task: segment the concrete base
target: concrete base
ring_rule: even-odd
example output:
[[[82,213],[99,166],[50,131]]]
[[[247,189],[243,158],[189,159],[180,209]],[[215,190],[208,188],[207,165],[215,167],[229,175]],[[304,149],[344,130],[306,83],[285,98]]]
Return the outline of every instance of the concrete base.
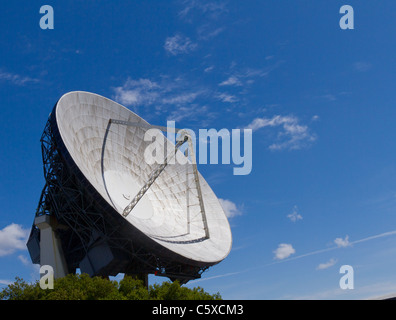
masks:
[[[36,226],[40,229],[40,266],[47,265],[52,267],[54,271],[54,277],[55,279],[63,277],[68,274],[67,266],[62,249],[60,240],[57,236],[55,230],[57,223],[56,219],[54,217],[46,215],[36,217],[34,222]]]

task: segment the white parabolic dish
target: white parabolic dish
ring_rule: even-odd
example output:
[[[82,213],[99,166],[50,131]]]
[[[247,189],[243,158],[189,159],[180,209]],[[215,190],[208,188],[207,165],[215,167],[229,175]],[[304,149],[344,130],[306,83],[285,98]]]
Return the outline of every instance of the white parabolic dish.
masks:
[[[122,120],[134,123],[148,124],[145,120],[116,102],[96,94],[78,91],[65,94],[59,100],[55,109],[56,124],[63,142],[74,163],[100,196],[121,216],[126,207],[148,180],[149,175],[158,167],[157,163],[150,165],[144,160],[144,151],[151,142],[143,141],[146,130],[140,127],[117,124],[108,125],[110,119]],[[146,236],[161,246],[191,261],[201,264],[213,265],[221,261],[229,254],[232,244],[232,237],[228,220],[218,199],[203,177],[199,173],[199,178],[210,237],[204,240],[205,233],[191,165],[182,165],[177,162],[167,166],[129,215],[125,219],[125,223],[129,223],[139,230]],[[188,228],[188,214],[190,223]]]

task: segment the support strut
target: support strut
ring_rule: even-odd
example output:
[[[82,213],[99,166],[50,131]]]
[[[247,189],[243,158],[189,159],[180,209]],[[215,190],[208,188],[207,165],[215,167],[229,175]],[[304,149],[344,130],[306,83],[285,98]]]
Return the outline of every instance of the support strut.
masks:
[[[146,129],[150,129],[154,128],[158,129],[162,131],[171,131],[175,133],[180,132],[182,138],[178,142],[175,146],[175,152],[173,153],[165,159],[164,163],[160,164],[158,168],[153,171],[150,175],[148,180],[125,209],[124,209],[122,214],[124,217],[128,216],[140,200],[166,167],[171,159],[175,156],[179,148],[187,141],[191,157],[191,160],[193,168],[194,178],[197,189],[198,197],[206,239],[209,239],[210,235],[204,205],[197,167],[196,159],[191,136],[186,130],[182,130],[173,128],[169,128],[160,126],[148,125],[140,123],[124,121],[122,120],[110,119],[109,124],[115,124],[131,126],[138,127]]]
[[[154,182],[167,166],[170,159],[175,155],[177,151],[184,142],[186,142],[188,138],[186,136],[185,138],[177,143],[175,147],[175,151],[171,156],[166,158],[163,164],[159,165],[157,169],[152,172],[148,180],[145,184],[130,203],[124,210],[122,215],[126,218],[129,214],[137,204],[139,201]]]

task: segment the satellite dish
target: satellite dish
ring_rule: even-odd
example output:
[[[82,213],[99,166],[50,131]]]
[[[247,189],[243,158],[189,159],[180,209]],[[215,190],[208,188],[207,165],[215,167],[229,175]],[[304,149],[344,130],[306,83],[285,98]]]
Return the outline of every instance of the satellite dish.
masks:
[[[177,161],[167,161],[173,156],[180,158],[186,157],[178,148],[184,143],[192,143],[187,133],[176,145],[164,137],[167,150],[173,150],[163,164],[154,163],[148,164],[143,154],[152,141],[145,141],[144,136],[149,129],[161,127],[151,125],[132,111],[113,101],[96,94],[81,91],[64,94],[56,104],[49,118],[41,140],[46,184],[42,193],[30,237],[27,244],[33,262],[42,264],[62,265],[60,275],[71,272],[78,268],[91,275],[142,274],[154,273],[184,282],[199,277],[204,270],[224,260],[231,250],[232,238],[229,223],[218,199],[206,181],[197,170],[193,156],[182,164]],[[57,252],[50,260],[47,255],[51,250]]]

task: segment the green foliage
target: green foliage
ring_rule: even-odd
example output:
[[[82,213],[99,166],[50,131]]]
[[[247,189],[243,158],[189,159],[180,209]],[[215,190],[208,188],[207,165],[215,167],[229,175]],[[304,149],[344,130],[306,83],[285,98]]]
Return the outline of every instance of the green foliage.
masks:
[[[39,281],[31,284],[26,283],[23,279],[17,277],[15,282],[9,285],[0,292],[0,300],[220,300],[221,297],[219,293],[212,295],[204,291],[202,288],[198,287],[192,289],[181,286],[178,281],[151,285],[147,289],[142,280],[127,276],[118,282],[98,277],[90,277],[86,274],[77,275],[69,274],[66,277],[54,280],[54,289],[50,289],[44,290],[40,288]]]
[[[139,280],[132,277],[125,277],[120,281],[118,290],[122,297],[123,297],[128,300],[148,300],[149,298],[149,293],[142,280]]]
[[[0,300],[36,300],[41,299],[41,291],[42,291],[38,285],[30,285],[26,283],[22,278],[16,277],[16,281],[5,288],[0,292]]]
[[[172,282],[165,282],[160,285],[156,284],[150,287],[149,294],[150,292],[150,299],[161,300],[220,300],[221,298],[220,294],[218,293],[211,295],[203,290],[202,288],[198,287],[191,289],[184,287],[180,286],[179,281]]]

